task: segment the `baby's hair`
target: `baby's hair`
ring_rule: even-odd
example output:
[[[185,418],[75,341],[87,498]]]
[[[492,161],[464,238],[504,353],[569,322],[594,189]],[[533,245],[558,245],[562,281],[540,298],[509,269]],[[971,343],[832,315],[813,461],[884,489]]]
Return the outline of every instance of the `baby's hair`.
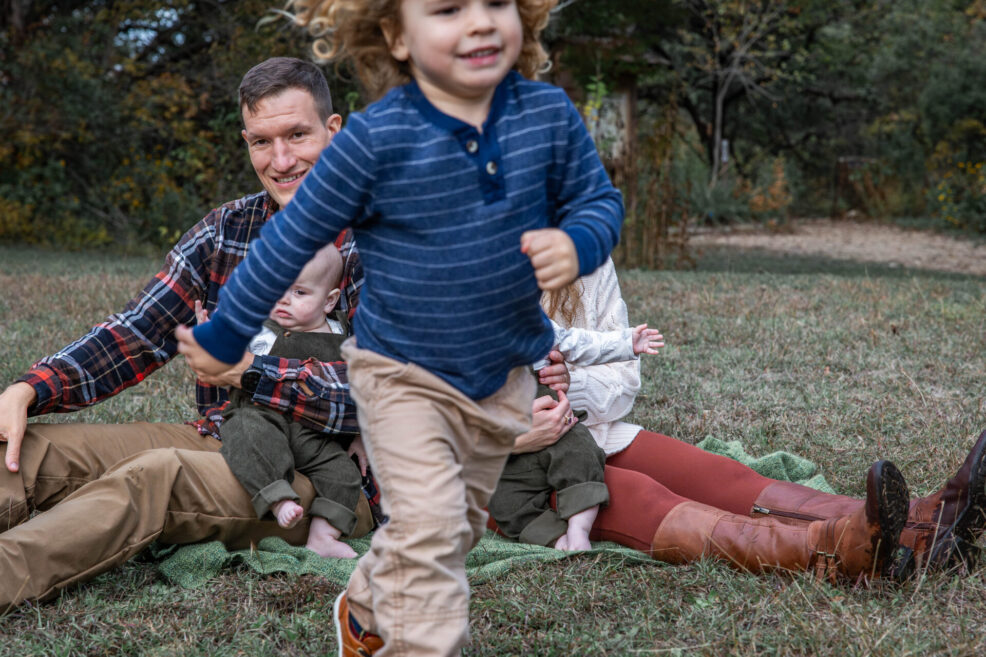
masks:
[[[389,89],[410,82],[410,70],[407,62],[400,62],[393,58],[380,24],[386,21],[400,27],[400,0],[288,0],[287,11],[293,13],[295,24],[306,28],[315,39],[312,46],[315,58],[321,61],[351,62],[359,79],[372,100],[380,99]],[[540,35],[547,25],[551,10],[559,0],[515,0],[523,29],[522,49],[515,67],[523,76],[532,79],[546,68],[548,57],[539,40]]]
[[[323,278],[331,282],[330,289],[339,287],[343,274],[344,263],[341,255],[335,245],[330,243],[319,250],[306,265],[303,270],[313,271],[318,278]],[[300,279],[302,274],[298,274]]]

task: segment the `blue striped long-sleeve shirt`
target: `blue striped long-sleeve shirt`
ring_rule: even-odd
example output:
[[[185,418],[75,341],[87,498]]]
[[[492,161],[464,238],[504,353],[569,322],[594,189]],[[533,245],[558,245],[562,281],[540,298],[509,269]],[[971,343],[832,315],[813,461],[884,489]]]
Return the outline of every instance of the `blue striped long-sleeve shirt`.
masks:
[[[513,71],[497,86],[483,131],[440,112],[428,102],[414,82],[396,89],[352,118],[322,155],[287,207],[264,226],[261,238],[225,286],[212,321],[195,328],[196,341],[221,361],[236,362],[272,307],[316,251],[346,227],[352,226],[364,266],[365,282],[353,323],[358,345],[399,361],[418,364],[476,400],[490,395],[504,383],[511,367],[533,363],[552,347],[553,331],[539,304],[540,293],[528,257],[519,251],[520,236],[524,231],[555,226],[570,235],[578,253],[580,275],[590,273],[603,262],[617,242],[623,215],[621,196],[608,179],[580,116],[562,90],[550,85],[529,81]]]

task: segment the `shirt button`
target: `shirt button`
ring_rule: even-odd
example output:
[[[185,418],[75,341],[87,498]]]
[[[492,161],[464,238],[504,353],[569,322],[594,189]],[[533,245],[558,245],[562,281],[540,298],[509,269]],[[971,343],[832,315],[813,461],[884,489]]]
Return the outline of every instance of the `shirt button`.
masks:
[[[466,148],[467,152],[471,154],[475,154],[478,150],[479,146],[477,140],[469,140],[466,144]]]
[[[495,161],[489,161],[486,165],[486,172],[490,175],[496,175],[498,167]]]

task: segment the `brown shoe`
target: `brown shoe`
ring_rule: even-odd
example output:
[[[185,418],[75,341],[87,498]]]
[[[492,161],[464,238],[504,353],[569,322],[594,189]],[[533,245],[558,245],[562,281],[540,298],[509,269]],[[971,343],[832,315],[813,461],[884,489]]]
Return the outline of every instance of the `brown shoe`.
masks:
[[[907,518],[908,498],[906,483],[893,463],[881,461],[872,466],[867,476],[867,500],[852,513],[831,519],[792,523],[770,518],[751,518],[730,513],[692,501],[680,504],[672,509],[658,527],[652,542],[652,553],[655,558],[673,563],[684,563],[708,556],[720,557],[739,569],[757,572],[778,569],[793,571],[814,571],[817,575],[834,580],[838,574],[855,579],[870,576],[883,577],[890,571],[901,530]]]
[[[959,470],[935,493],[912,501],[907,524],[901,536],[901,544],[913,550],[917,562],[933,569],[943,569],[960,564],[970,570],[976,565],[980,550],[975,544],[986,528],[986,431],[984,431],[973,446]]]
[[[956,474],[934,493],[911,501],[907,521],[900,538],[902,553],[898,556],[893,575],[898,578],[908,575],[913,567],[923,565],[933,570],[949,568],[960,563],[970,570],[974,567],[980,550],[974,544],[986,529],[986,430],[980,436]],[[847,496],[829,494],[789,482],[773,482],[762,491],[752,507],[751,516],[765,515],[789,522],[799,523],[831,518],[851,513],[863,505],[863,501]]]
[[[335,600],[333,611],[333,616],[339,649],[338,653],[339,657],[370,657],[383,647],[383,641],[378,635],[363,631],[357,635],[352,631],[350,623],[350,615],[345,590]]]

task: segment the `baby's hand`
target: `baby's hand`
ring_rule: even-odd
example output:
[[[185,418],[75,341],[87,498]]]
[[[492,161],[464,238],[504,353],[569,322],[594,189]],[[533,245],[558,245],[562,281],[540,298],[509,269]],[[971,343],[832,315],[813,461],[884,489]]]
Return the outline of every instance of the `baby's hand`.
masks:
[[[664,347],[663,337],[658,330],[647,328],[647,324],[642,324],[632,328],[632,340],[634,353],[638,355],[644,353],[654,355],[658,353],[658,349]]]
[[[196,320],[198,324],[202,324],[208,321],[208,311],[204,309],[204,308],[200,300],[196,300],[194,304]]]
[[[534,268],[538,285],[542,290],[549,291],[560,289],[575,280],[578,275],[579,265],[574,243],[564,231],[554,228],[526,231],[521,237],[521,251],[529,257]]]
[[[351,456],[355,454],[357,458],[359,468],[363,476],[366,476],[368,462],[368,458],[362,441],[360,436],[356,436],[350,445],[347,451],[347,455]]]

